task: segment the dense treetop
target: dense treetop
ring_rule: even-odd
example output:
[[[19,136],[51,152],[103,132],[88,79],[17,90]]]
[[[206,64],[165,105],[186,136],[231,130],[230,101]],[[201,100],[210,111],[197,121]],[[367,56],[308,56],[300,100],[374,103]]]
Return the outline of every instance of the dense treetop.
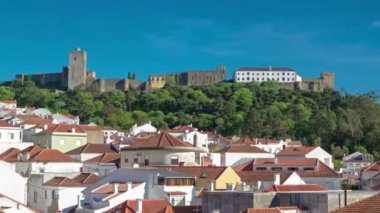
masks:
[[[267,82],[260,84],[254,82],[248,83],[222,83],[207,87],[198,87],[178,86],[170,84],[161,89],[150,92],[139,92],[131,89],[125,93],[117,90],[100,94],[95,88],[79,88],[65,93],[36,88],[33,82],[27,80],[22,84],[16,81],[12,87],[0,87],[0,100],[8,100],[17,99],[19,106],[47,107],[53,112],[68,113],[80,116],[82,123],[94,122],[100,125],[108,125],[121,130],[127,130],[135,123],[141,124],[150,121],[158,128],[165,129],[184,124],[192,124],[205,131],[215,131],[226,136],[238,135],[236,136],[268,137],[281,139],[290,138],[299,140],[308,145],[320,145],[327,150],[332,152],[335,157],[341,157],[346,153],[358,150],[371,153],[378,159],[380,147],[380,106],[377,102],[377,96],[373,93],[354,95],[333,91],[326,91],[322,93],[293,90],[281,89],[276,82]]]

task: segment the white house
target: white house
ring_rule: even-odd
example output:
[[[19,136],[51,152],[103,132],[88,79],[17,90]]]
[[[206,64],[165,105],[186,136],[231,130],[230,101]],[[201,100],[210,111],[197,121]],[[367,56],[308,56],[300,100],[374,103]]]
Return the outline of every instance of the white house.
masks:
[[[149,123],[144,124],[140,126],[139,127],[136,123],[130,130],[130,135],[132,136],[136,136],[141,133],[144,132],[149,133],[153,133],[157,132],[157,128],[155,128],[152,124],[151,126],[151,122],[147,122]]]
[[[67,155],[57,150],[51,149],[44,149],[38,146],[31,146],[21,151],[18,155],[16,165],[16,172],[22,175],[27,177],[32,174],[55,173],[78,173],[81,171],[82,163],[75,161]]]
[[[121,156],[121,167],[145,166],[154,165],[170,165],[174,164],[195,165],[201,165],[204,156],[206,156],[206,152],[202,149],[191,144],[187,142],[185,142],[166,133],[161,133],[161,134],[145,139],[139,139],[132,145],[125,147],[121,148],[120,152]]]
[[[295,70],[289,68],[271,67],[248,67],[244,68],[241,68],[235,71],[234,77],[234,81],[237,82],[249,82],[256,81],[254,82],[276,81],[282,83],[287,83],[302,82],[302,77],[298,76]]]
[[[320,147],[289,147],[277,153],[276,156],[278,158],[316,158],[320,160],[320,161],[324,163],[331,168],[335,168],[334,167],[332,160],[332,155],[327,152]]]
[[[16,126],[12,125],[5,121],[1,120],[0,121],[0,144],[5,142],[9,142],[13,143],[22,142],[22,129],[19,127],[21,126]]]
[[[51,177],[55,174],[47,174],[33,175],[29,178],[28,191],[28,204],[34,208],[38,209],[43,212],[58,212],[67,213],[78,207],[79,202],[81,197],[81,191],[85,189],[88,186],[100,180],[100,178],[93,174],[87,173],[75,173],[71,174],[66,174],[63,176],[59,176]]]
[[[332,190],[340,190],[342,178],[332,169],[317,159],[303,158],[295,158],[291,159],[285,158],[274,158],[266,159],[253,159],[234,166],[235,171],[237,172],[243,182],[257,186],[259,182],[264,183],[269,183],[275,180],[276,175],[278,173],[282,184],[288,177],[295,172],[302,180],[305,184],[317,184]]]
[[[193,145],[193,146],[201,148],[208,152],[208,135],[204,133],[197,131],[192,131],[190,132],[186,131],[186,132],[182,134],[177,137],[178,138]]]
[[[210,153],[210,156],[212,160],[213,165],[218,166],[231,166],[243,158],[272,158],[273,156],[272,154],[253,145],[243,144],[232,144],[232,145],[218,152],[214,153]]]
[[[162,169],[118,169],[101,180],[94,184],[83,190],[83,199],[81,202],[81,208],[76,210],[79,212],[103,212],[108,209],[112,208],[128,200],[141,199],[160,199],[165,198],[169,199],[170,194],[182,194],[171,201],[175,204],[181,203],[189,205],[195,194],[195,177],[181,173]],[[119,198],[117,199],[111,201],[112,198]]]
[[[51,118],[54,124],[65,124],[78,125],[80,124],[80,120],[78,116],[68,115],[64,115],[56,113],[51,115]]]
[[[26,198],[27,194],[27,178],[23,177],[12,169],[5,165],[1,163],[0,164],[0,172],[1,176],[0,187],[0,194],[6,195],[8,197],[22,204],[26,204],[27,202]]]
[[[15,110],[17,107],[17,102],[16,100],[12,100],[10,101],[0,101],[0,108],[3,109],[8,109]]]

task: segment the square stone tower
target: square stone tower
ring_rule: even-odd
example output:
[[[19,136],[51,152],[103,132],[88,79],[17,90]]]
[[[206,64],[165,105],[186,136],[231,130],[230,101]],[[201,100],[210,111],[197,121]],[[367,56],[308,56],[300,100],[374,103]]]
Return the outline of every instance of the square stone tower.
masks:
[[[87,74],[87,53],[79,48],[75,49],[77,50],[70,51],[69,56],[68,77],[68,89],[73,89],[78,86],[83,84],[84,85],[86,84]]]

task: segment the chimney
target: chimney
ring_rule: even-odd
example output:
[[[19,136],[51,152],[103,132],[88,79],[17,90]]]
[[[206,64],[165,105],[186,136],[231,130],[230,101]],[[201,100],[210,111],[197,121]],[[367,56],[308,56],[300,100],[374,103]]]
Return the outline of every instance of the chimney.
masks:
[[[135,213],[142,213],[143,211],[143,205],[142,201],[143,203],[142,199],[137,199],[136,202],[136,209]]]
[[[77,207],[81,206],[80,205],[81,195],[77,195]]]
[[[193,146],[196,147],[198,146],[198,137],[196,133],[194,133],[193,142]]]
[[[47,130],[48,129],[48,125],[46,124],[43,125],[43,130]]]
[[[126,184],[126,188],[127,192],[131,191],[132,189],[132,182],[127,182]]]
[[[208,191],[209,191],[213,192],[214,190],[214,183],[215,182],[211,181],[209,183]]]
[[[76,129],[74,128],[73,127],[71,132],[73,133],[76,133]]]
[[[118,193],[118,189],[119,185],[118,183],[113,183],[113,193],[116,194]]]
[[[274,181],[274,185],[280,185],[281,184],[280,181],[280,175],[278,172],[276,175],[275,173]]]

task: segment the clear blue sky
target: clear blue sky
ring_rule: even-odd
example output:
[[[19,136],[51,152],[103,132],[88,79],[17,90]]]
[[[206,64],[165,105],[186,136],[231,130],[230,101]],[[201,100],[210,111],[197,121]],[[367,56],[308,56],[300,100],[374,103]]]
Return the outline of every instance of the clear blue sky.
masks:
[[[337,89],[343,88],[352,93],[380,90],[380,1],[326,0],[312,1],[298,0],[278,1],[270,0],[263,1],[247,0],[201,0],[197,1],[141,0],[137,1],[121,0],[29,0],[0,1],[0,80],[10,80],[17,73],[59,72],[68,62],[68,51],[80,47],[88,52],[88,68],[97,72],[98,78],[122,78],[127,76],[128,71],[135,71],[139,80],[146,80],[148,75],[193,69],[212,69],[219,64],[227,65],[230,79],[234,70],[246,66],[277,66],[295,68],[302,77],[318,77],[320,72],[326,70],[335,71]]]

